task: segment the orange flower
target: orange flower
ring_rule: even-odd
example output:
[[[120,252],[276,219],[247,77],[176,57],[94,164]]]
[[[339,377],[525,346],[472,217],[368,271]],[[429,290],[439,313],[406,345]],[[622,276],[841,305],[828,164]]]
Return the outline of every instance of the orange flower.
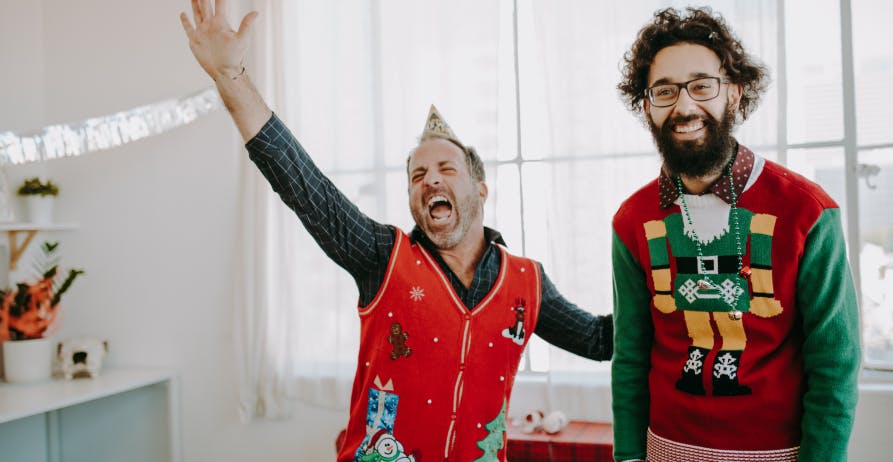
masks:
[[[9,331],[9,308],[11,301],[10,294],[6,294],[3,299],[2,303],[0,303],[0,343],[9,339],[10,336]]]
[[[13,330],[18,332],[20,337],[29,338],[41,338],[56,319],[59,304],[52,305],[53,297],[52,288],[53,282],[52,278],[46,277],[30,285],[22,284],[6,293],[0,306],[0,340],[6,340],[10,338],[10,332]],[[24,297],[18,297],[20,287],[27,287]],[[17,303],[22,303],[23,306],[12,307]]]

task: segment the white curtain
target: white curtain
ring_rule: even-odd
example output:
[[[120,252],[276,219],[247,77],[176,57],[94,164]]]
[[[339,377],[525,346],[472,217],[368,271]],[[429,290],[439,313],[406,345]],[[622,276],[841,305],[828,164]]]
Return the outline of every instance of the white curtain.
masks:
[[[243,154],[240,165],[241,214],[242,218],[240,279],[235,286],[237,305],[234,328],[239,377],[239,411],[243,422],[259,417],[280,418],[289,416],[293,373],[288,349],[281,347],[290,343],[293,333],[280,320],[291,316],[291,311],[281,308],[295,302],[289,283],[291,276],[285,269],[289,266],[283,250],[293,246],[291,242],[280,235],[286,211],[265,180],[247,156]],[[228,12],[230,20],[236,28],[242,16],[252,9],[262,12],[255,24],[255,32],[246,65],[253,82],[272,108],[281,106],[282,73],[280,67],[282,47],[281,32],[277,19],[281,8],[278,1],[256,0],[235,3]]]
[[[405,157],[418,139],[430,104],[435,103],[461,137],[477,145],[492,158],[496,150],[498,46],[498,1],[481,5],[471,0],[422,4],[409,0],[380,2],[372,1],[258,0],[231,17],[238,18],[251,8],[260,11],[248,68],[254,82],[278,116],[283,119],[320,167],[359,208],[376,219],[409,230],[412,224],[406,201]],[[329,407],[346,409],[356,363],[358,343],[357,290],[352,279],[326,257],[247,159],[243,162],[243,262],[236,322],[238,356],[240,360],[240,403],[243,419],[287,417],[291,398]]]
[[[616,91],[621,56],[657,8],[677,3],[654,0],[618,4],[580,0],[419,1],[415,0],[254,0],[261,14],[249,69],[264,96],[319,165],[358,207],[373,218],[408,230],[413,224],[407,208],[405,159],[421,131],[429,104],[435,103],[461,140],[478,148],[486,164],[490,192],[485,211],[485,224],[502,231],[510,251],[539,260],[558,289],[570,300],[596,314],[611,312],[610,217],[625,197],[656,175],[659,163],[646,129],[621,103]],[[318,249],[291,211],[283,206],[246,158],[244,169],[244,292],[237,325],[242,359],[242,407],[245,416],[287,416],[289,396],[329,407],[347,407],[358,345],[357,293],[353,280]],[[728,0],[711,3],[744,39],[746,47],[774,66],[775,1],[762,0],[744,5]],[[590,362],[550,347],[535,337],[523,368],[546,374],[606,372],[608,364]],[[774,141],[771,96],[744,129],[761,143]],[[554,408],[572,409],[582,403],[564,403],[555,398]]]

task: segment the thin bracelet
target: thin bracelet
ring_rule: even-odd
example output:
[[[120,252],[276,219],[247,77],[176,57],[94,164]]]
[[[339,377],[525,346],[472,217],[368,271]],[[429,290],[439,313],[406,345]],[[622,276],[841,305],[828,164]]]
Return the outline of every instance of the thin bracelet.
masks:
[[[242,66],[240,72],[234,76],[231,77],[232,80],[236,80],[236,79],[244,74],[246,70],[245,66]],[[218,79],[214,79],[215,81]]]

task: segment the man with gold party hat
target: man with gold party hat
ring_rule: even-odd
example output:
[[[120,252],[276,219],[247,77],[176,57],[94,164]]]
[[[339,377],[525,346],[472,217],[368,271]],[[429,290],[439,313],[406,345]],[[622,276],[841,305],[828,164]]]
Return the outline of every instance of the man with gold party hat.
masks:
[[[609,360],[612,353],[612,316],[594,316],[564,299],[543,272],[539,262],[509,254],[499,233],[483,226],[483,206],[488,194],[482,161],[475,151],[461,142],[435,107],[431,107],[418,145],[407,158],[409,208],[417,226],[410,232],[374,221],[356,208],[322,173],[286,127],[263,102],[241,64],[254,13],[245,16],[238,31],[232,30],[223,14],[212,11],[209,2],[193,2],[195,25],[184,14],[180,17],[198,63],[213,78],[228,109],[245,140],[250,157],[329,257],[353,276],[359,288],[358,312],[360,319],[359,359],[350,401],[350,418],[338,461],[345,461],[506,460],[506,412],[519,360],[531,332],[564,349],[593,360]]]

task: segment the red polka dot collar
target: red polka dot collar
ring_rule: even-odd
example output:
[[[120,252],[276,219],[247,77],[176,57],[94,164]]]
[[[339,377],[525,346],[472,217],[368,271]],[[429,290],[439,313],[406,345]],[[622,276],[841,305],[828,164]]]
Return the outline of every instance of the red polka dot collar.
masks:
[[[734,177],[735,195],[740,198],[746,184],[752,172],[755,159],[753,152],[739,143],[735,161],[732,166],[731,173]],[[674,179],[662,168],[660,173],[659,180],[660,207],[664,209],[673,205],[679,195]],[[715,194],[727,203],[732,204],[732,197],[729,176],[725,172],[704,192]]]

